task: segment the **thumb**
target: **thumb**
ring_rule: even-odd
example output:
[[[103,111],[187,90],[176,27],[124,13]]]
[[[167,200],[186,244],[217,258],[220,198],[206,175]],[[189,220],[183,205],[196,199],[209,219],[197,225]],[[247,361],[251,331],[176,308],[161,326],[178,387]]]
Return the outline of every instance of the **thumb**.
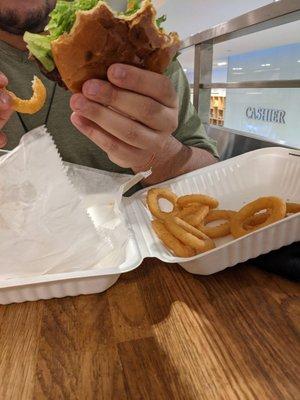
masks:
[[[5,88],[8,84],[8,80],[6,76],[0,71],[0,88]]]
[[[11,105],[11,98],[9,95],[9,94],[2,90],[0,90],[0,129],[2,129],[7,122],[11,115],[13,111]]]

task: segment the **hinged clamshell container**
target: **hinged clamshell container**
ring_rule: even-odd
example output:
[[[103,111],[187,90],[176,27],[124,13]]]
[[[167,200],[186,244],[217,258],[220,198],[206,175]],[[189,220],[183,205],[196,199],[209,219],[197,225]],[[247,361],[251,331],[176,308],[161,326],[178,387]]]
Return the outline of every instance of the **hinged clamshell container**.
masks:
[[[300,241],[300,213],[288,217],[281,221],[236,240],[229,237],[216,240],[217,247],[209,252],[198,255],[190,259],[184,259],[175,257],[162,245],[153,232],[150,224],[151,216],[145,204],[145,198],[148,189],[144,189],[131,197],[123,199],[123,208],[131,234],[128,242],[126,261],[121,265],[115,268],[39,276],[21,279],[11,279],[0,282],[0,304],[29,301],[102,292],[115,283],[121,274],[137,268],[146,257],[155,257],[167,263],[178,263],[187,271],[194,274],[209,275],[297,241]],[[292,202],[300,202],[300,151],[281,148],[268,148],[250,152],[223,162],[206,167],[163,183],[155,187],[168,187],[178,195],[202,193],[215,197],[220,201],[219,209],[239,210],[246,203],[263,196],[277,196]]]

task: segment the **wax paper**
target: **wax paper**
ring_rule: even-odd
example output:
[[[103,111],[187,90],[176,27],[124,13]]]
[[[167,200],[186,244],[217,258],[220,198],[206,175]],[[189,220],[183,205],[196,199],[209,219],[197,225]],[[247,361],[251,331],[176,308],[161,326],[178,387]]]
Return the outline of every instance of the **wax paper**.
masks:
[[[143,178],[143,174],[136,177],[116,175],[97,171],[84,167],[63,163],[51,137],[44,127],[39,127],[23,136],[19,145],[12,152],[0,157],[0,279],[58,273],[116,266],[124,260],[126,243],[128,239],[128,229],[121,208],[123,192],[137,181]]]

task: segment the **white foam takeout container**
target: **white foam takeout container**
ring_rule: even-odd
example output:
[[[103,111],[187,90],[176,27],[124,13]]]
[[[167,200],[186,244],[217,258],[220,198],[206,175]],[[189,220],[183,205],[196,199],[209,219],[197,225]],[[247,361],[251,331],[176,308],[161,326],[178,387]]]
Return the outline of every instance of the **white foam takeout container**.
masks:
[[[209,275],[297,241],[300,241],[300,214],[292,215],[281,221],[236,240],[229,237],[215,241],[218,247],[211,251],[194,257],[190,259],[182,259],[172,256],[158,240],[151,229],[150,222],[151,217],[145,205],[146,188],[129,198],[124,198],[123,208],[131,234],[127,245],[126,260],[123,264],[115,268],[48,275],[17,279],[11,279],[0,282],[0,304],[4,304],[103,292],[115,283],[121,274],[137,268],[142,262],[144,258],[155,257],[167,263],[178,263],[188,272],[201,275]],[[300,202],[300,151],[281,148],[269,148],[257,150],[205,168],[190,173],[156,186],[169,187],[178,195],[197,193],[203,193],[216,197],[220,202],[219,208],[237,210],[246,203],[262,196],[278,196],[288,201]]]

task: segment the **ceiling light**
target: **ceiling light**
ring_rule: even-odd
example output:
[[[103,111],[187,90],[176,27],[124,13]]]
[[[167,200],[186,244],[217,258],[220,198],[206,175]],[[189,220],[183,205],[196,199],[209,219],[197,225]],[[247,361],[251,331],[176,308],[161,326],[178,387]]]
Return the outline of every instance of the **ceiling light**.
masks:
[[[261,64],[262,67],[268,67],[272,65],[269,63],[265,63],[267,64]]]
[[[241,67],[233,67],[232,70],[235,71],[240,71],[244,69]]]
[[[226,66],[227,64],[227,62],[218,62],[217,65],[220,66]]]
[[[187,72],[187,69],[185,68],[182,69],[184,70],[182,71]]]

